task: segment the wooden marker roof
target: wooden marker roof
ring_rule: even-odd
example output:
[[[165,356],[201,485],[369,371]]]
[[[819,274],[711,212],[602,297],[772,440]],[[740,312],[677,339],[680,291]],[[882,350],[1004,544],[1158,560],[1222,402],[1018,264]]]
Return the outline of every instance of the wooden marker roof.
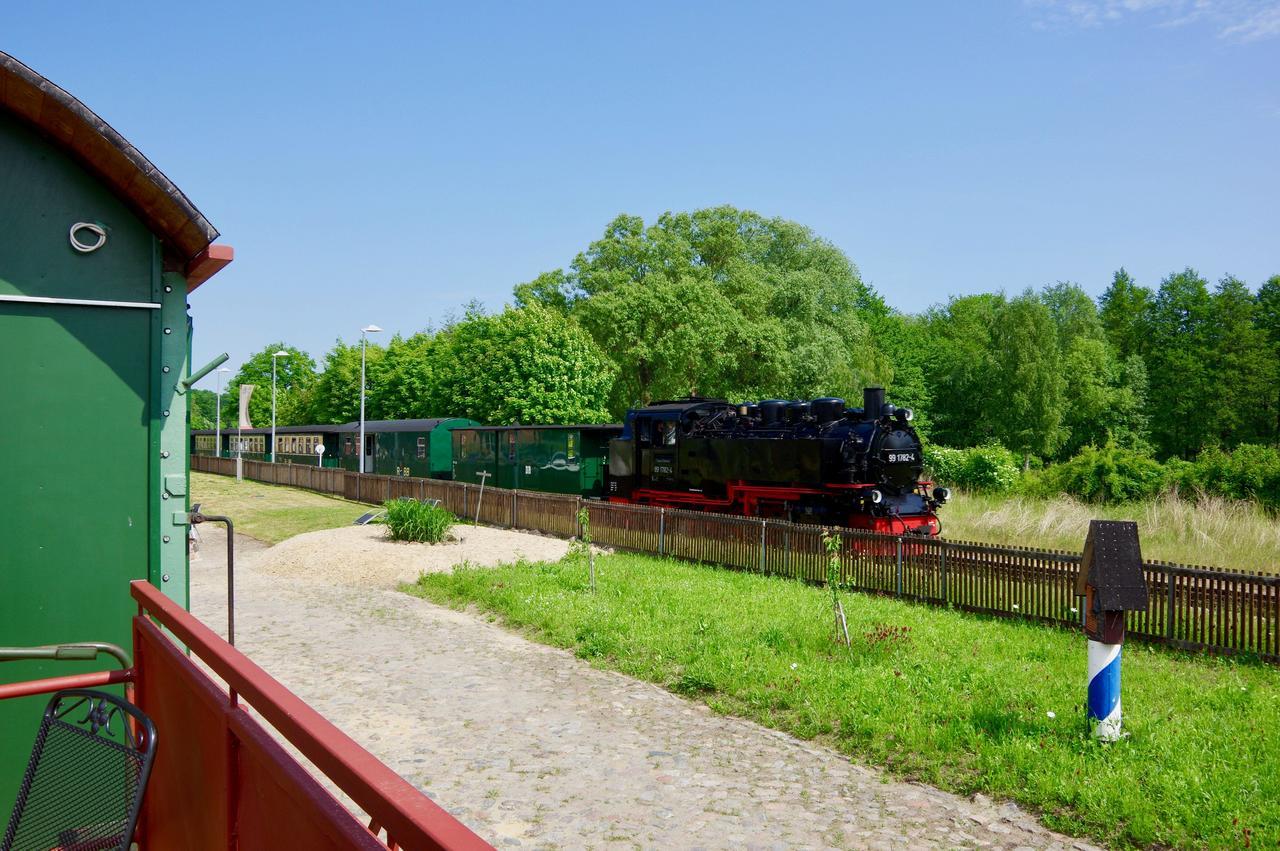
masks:
[[[130,206],[165,245],[166,254],[188,278],[188,292],[233,260],[232,246],[212,246],[219,233],[173,182],[117,131],[75,97],[7,53],[0,51],[0,107],[25,121],[79,163]]]

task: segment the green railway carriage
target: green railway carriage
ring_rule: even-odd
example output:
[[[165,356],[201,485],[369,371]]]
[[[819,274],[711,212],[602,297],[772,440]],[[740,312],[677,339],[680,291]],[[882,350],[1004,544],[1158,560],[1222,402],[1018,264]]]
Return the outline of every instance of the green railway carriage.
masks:
[[[382,475],[405,476],[445,479],[452,478],[452,448],[451,433],[454,429],[479,425],[475,421],[463,418],[443,418],[365,421],[365,471]],[[359,441],[359,423],[349,423],[341,427],[341,467],[354,471],[360,469],[356,446]]]
[[[317,445],[325,446],[318,466],[335,467],[340,466],[341,435],[346,427],[329,425],[302,425],[298,426],[277,426],[275,460],[280,463],[304,464],[317,467]],[[245,460],[272,460],[266,451],[271,439],[271,428],[256,427],[251,429],[221,429],[221,457],[233,458],[239,450]],[[215,456],[219,444],[217,432],[213,429],[191,430],[191,454]]]
[[[0,413],[7,424],[0,439],[0,647],[92,640],[130,645],[129,621],[137,606],[123,592],[128,579],[146,579],[185,608],[188,602],[187,520],[188,504],[187,380],[190,372],[188,294],[232,259],[230,247],[211,245],[219,234],[183,193],[120,134],[70,94],[4,52],[0,56]],[[0,812],[9,813],[46,697],[0,701]],[[8,662],[0,668],[0,679],[10,682],[102,670],[104,662]]]
[[[490,486],[594,497],[602,497],[609,440],[622,434],[620,425],[540,425],[536,426],[504,426],[455,429],[453,443],[454,479],[477,484],[483,471],[491,474],[485,481]]]

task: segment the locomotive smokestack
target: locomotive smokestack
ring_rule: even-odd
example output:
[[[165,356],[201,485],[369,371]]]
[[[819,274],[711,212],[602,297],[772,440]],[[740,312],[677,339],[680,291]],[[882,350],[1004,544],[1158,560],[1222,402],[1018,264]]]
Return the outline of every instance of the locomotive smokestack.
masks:
[[[884,407],[885,393],[884,389],[880,387],[868,387],[864,389],[864,403],[863,407],[865,419],[874,420],[879,418]]]

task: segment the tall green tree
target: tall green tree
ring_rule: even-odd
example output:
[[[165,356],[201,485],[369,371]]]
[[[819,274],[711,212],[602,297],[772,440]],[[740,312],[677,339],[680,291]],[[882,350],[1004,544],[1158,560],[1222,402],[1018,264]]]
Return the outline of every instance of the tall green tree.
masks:
[[[1153,441],[1160,455],[1190,458],[1204,448],[1213,432],[1219,394],[1214,384],[1210,344],[1211,300],[1207,283],[1195,270],[1188,268],[1163,280],[1150,309],[1150,340],[1146,358],[1152,392],[1150,409]]]
[[[1110,342],[1120,359],[1124,360],[1133,355],[1146,355],[1148,348],[1150,313],[1155,298],[1150,290],[1137,284],[1125,269],[1121,268],[1116,272],[1110,285],[1100,299],[1100,318]]]
[[[1140,358],[1132,356],[1137,362],[1123,362],[1118,359],[1094,301],[1082,288],[1073,283],[1059,283],[1043,289],[1041,298],[1049,309],[1056,325],[1064,388],[1063,399],[1062,443],[1057,454],[1059,459],[1069,458],[1087,445],[1103,447],[1109,443],[1141,451],[1149,448],[1146,439],[1146,374]]]
[[[470,310],[464,318],[436,335],[440,352],[437,391],[441,407],[456,416],[466,416],[489,424],[604,422],[610,417],[606,405],[617,370],[585,332],[566,316],[535,303],[521,308],[510,308],[498,315],[486,315]]]
[[[992,338],[994,370],[994,425],[997,436],[1005,446],[1023,455],[1024,468],[1029,467],[1032,454],[1046,456],[1054,453],[1063,441],[1064,381],[1061,368],[1057,329],[1050,309],[1029,289],[1020,296],[1009,301],[997,314]]]
[[[1211,382],[1217,393],[1212,420],[1218,442],[1231,448],[1241,443],[1266,441],[1271,435],[1273,423],[1270,401],[1275,396],[1276,380],[1274,349],[1260,318],[1259,302],[1243,282],[1229,275],[1220,281],[1211,297],[1206,339],[1210,354]]]
[[[517,305],[538,304],[577,319],[621,370],[610,407],[616,416],[633,403],[693,393],[737,399],[769,396],[854,395],[868,381],[885,379],[890,365],[868,332],[868,318],[889,313],[882,300],[861,279],[856,268],[837,248],[796,223],[725,206],[684,213],[666,213],[649,227],[637,216],[621,215],[565,270],[552,271],[516,288]]]
[[[435,335],[428,331],[422,331],[408,337],[394,336],[375,368],[370,403],[380,418],[391,419],[422,418],[453,416],[440,396],[438,374],[442,358],[446,356]]]
[[[999,413],[996,407],[995,378],[995,336],[997,320],[1006,305],[1004,294],[982,294],[951,299],[945,306],[931,308],[925,313],[917,340],[927,353],[921,366],[932,397],[931,414],[933,439],[944,445],[961,447],[979,445],[996,438]]]
[[[324,357],[324,369],[318,377],[312,395],[310,410],[311,421],[318,424],[341,424],[357,420],[359,415],[361,360],[361,346],[359,342],[348,344],[339,339]],[[383,347],[367,341],[365,355],[366,419],[380,419],[384,416],[371,401],[378,367],[385,353]]]
[[[317,379],[315,362],[306,352],[282,342],[276,342],[251,355],[232,379],[223,395],[223,423],[225,428],[234,428],[238,422],[239,389],[242,384],[252,384],[256,387],[250,400],[249,411],[251,423],[256,427],[269,427],[271,423],[273,360],[276,368],[276,425],[307,424],[311,414],[312,395]],[[273,352],[286,351],[285,357],[273,358]]]
[[[1280,274],[1268,279],[1259,289],[1257,300],[1257,322],[1266,334],[1271,347],[1272,355],[1271,363],[1274,374],[1280,377]],[[1274,443],[1280,443],[1280,382],[1278,380],[1266,402],[1270,410],[1272,427],[1270,441]]]
[[[192,389],[189,393],[188,406],[190,429],[212,429],[215,425],[215,416],[217,400],[217,395],[214,391],[202,389]]]

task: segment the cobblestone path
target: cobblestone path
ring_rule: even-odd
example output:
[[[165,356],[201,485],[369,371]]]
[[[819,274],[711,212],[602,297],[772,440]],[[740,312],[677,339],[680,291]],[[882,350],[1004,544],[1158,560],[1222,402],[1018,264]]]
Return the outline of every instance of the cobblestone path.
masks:
[[[499,848],[897,848],[902,847],[1091,848],[1047,830],[1012,804],[973,801],[917,784],[893,781],[834,752],[741,720],[718,716],[702,706],[625,676],[592,668],[568,653],[529,642],[486,621],[389,590],[341,587],[256,573],[252,566],[261,544],[237,538],[237,633],[238,647],[398,772]],[[217,630],[225,629],[224,537],[206,525],[202,556],[192,564],[192,610]]]

